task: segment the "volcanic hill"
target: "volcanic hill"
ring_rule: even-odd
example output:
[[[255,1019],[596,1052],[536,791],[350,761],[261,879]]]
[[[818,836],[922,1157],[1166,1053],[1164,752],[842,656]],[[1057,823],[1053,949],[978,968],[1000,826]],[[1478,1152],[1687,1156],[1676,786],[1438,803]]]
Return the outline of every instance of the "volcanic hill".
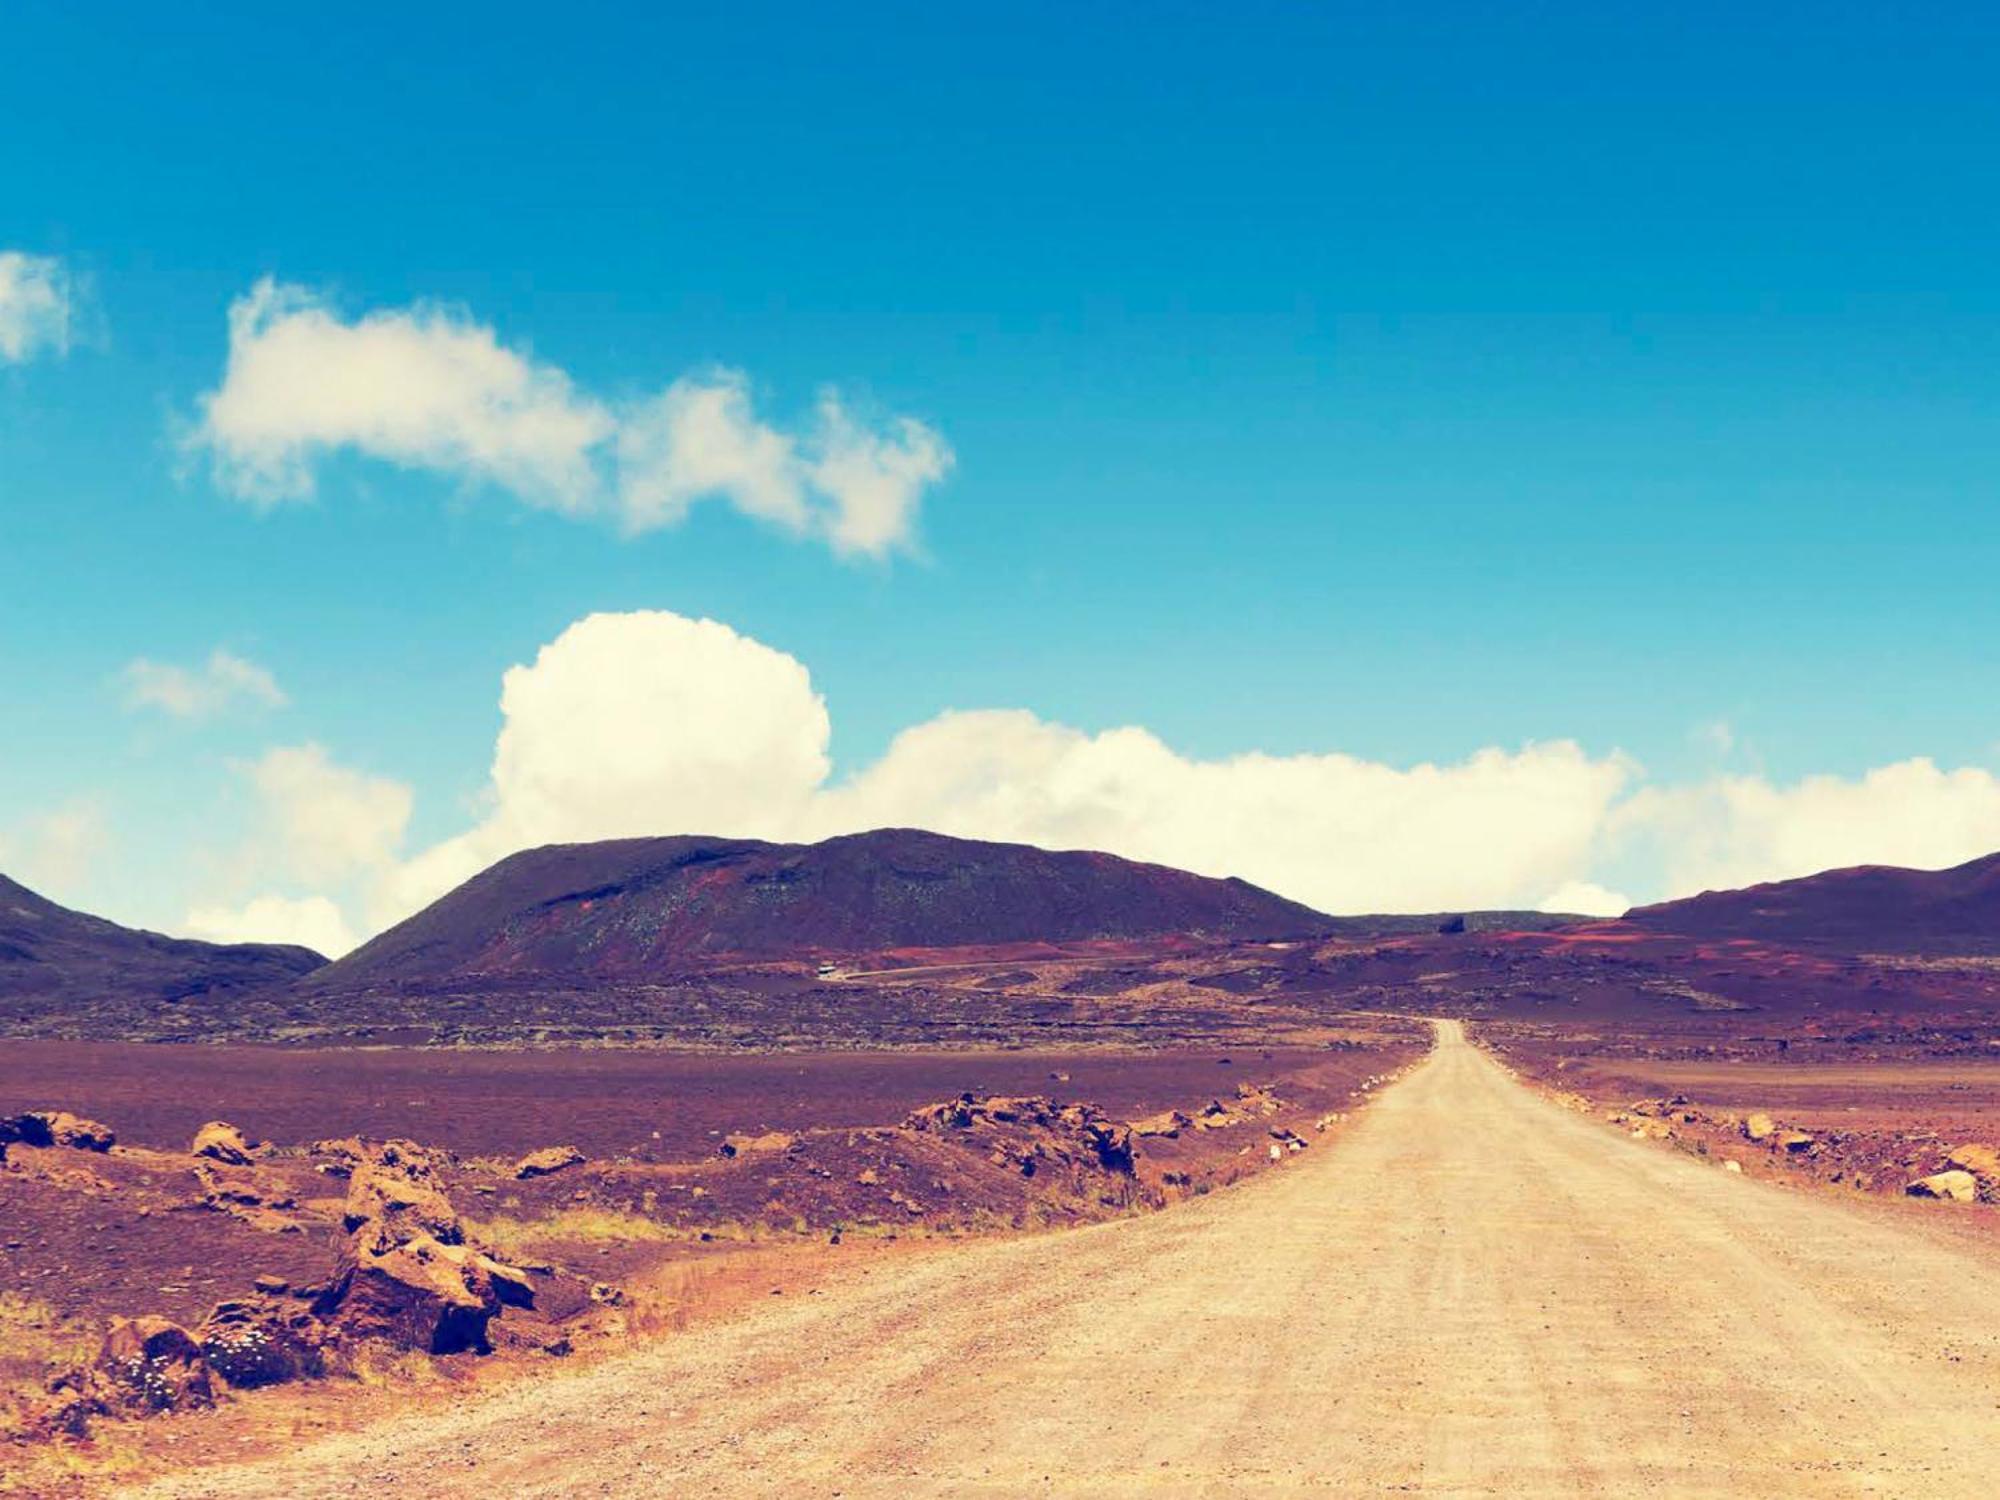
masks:
[[[1931,871],[1885,866],[1860,866],[1637,908],[1625,915],[1624,922],[1653,931],[1706,938],[1738,938],[1819,945],[1851,953],[1927,953],[1941,955],[2000,955],[2000,853],[1948,869]]]
[[[112,1006],[121,1011],[173,1005],[192,997],[213,997],[283,985],[326,964],[323,956],[303,947],[263,944],[216,944],[133,929],[59,905],[0,875],[0,1024],[31,1020],[45,1012],[79,1016],[96,1006]]]
[[[547,846],[510,856],[313,977],[312,988],[330,990],[534,975],[636,982],[717,956],[863,954],[894,949],[1138,939],[1172,935],[1225,939],[1275,939],[1324,933],[1333,925],[1324,915],[1237,879],[1214,879],[1094,852],[1053,852],[1027,846],[966,840],[913,830],[879,830],[802,846],[696,835]]]

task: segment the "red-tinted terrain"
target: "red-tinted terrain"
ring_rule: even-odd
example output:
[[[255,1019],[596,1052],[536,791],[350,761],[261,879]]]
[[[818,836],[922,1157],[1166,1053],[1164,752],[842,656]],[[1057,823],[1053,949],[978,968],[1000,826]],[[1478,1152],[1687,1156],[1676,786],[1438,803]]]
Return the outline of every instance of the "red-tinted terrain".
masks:
[[[285,1397],[244,1409],[338,1420],[328,1389],[412,1390],[678,1327],[713,1296],[689,1291],[691,1276],[787,1283],[866,1246],[1101,1219],[1164,1207],[1333,1144],[1374,1090],[1421,1055],[1427,1032],[1410,1017],[1445,1017],[1604,1129],[1803,1186],[1895,1200],[1877,1207],[1980,1234],[2000,1193],[2000,963],[1989,860],[1949,872],[1843,871],[1594,921],[1501,913],[1389,918],[1328,918],[1250,887],[1117,860],[889,832],[802,848],[712,839],[641,840],[533,851],[502,863],[340,963],[315,971],[297,950],[250,950],[244,961],[279,968],[268,984],[159,985],[152,939],[50,907],[36,963],[43,989],[15,988],[0,1025],[0,1375],[24,1438],[110,1430],[155,1397],[120,1376],[135,1327],[109,1318],[156,1314],[186,1343],[176,1377],[248,1389],[229,1374],[250,1337],[290,1351]],[[219,1119],[232,1129],[218,1154],[197,1154],[196,1131]],[[33,1484],[76,1476],[37,1458]],[[227,1448],[239,1427],[197,1428]]]
[[[1881,866],[1863,866],[1832,870],[1809,877],[1702,895],[1632,910],[1624,921],[1647,930],[1711,938],[1737,938],[1828,947],[1859,953],[2000,954],[2000,853],[1945,870],[1930,871]]]
[[[323,957],[303,947],[261,944],[214,944],[132,929],[58,905],[0,875],[0,1032],[68,1008],[146,1011],[200,997],[216,999],[284,985],[325,964]]]
[[[713,955],[852,955],[912,946],[1137,939],[1176,935],[1225,939],[1298,937],[1326,929],[1323,915],[1238,880],[1215,880],[1105,855],[955,839],[912,830],[880,830],[805,846],[700,837],[642,839],[544,847],[509,857],[318,975],[314,987],[330,991],[481,975],[558,975],[570,980],[635,981]]]

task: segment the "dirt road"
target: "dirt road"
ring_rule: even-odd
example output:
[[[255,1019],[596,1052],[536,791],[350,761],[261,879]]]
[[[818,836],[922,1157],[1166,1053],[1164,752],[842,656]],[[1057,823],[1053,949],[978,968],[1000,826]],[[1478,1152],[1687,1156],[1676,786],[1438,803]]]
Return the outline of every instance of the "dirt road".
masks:
[[[284,1466],[214,1472],[147,1489],[146,1496],[720,1496],[1335,1495],[1980,1496],[2000,1494],[2000,1268],[1939,1237],[1828,1200],[1744,1180],[1677,1153],[1632,1142],[1533,1096],[1444,1022],[1436,1052],[1377,1102],[1345,1137],[1251,1183],[1148,1219],[966,1248],[581,1371],[520,1387],[443,1417],[407,1420],[305,1449]]]

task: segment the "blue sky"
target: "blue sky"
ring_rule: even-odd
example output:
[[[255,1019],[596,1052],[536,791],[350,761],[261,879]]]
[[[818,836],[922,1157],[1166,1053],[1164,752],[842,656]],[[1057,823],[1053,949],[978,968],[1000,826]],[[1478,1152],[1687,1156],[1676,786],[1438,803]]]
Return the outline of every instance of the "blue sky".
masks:
[[[1709,829],[1702,858],[1659,851],[1696,813],[1655,813],[1644,837],[1602,828],[1553,875],[1644,898],[1706,876],[1776,874],[1820,851],[1856,857],[1952,857],[1985,839],[1995,748],[2000,162],[1992,12],[1892,6],[1428,6],[769,7],[353,8],[319,18],[207,5],[99,13],[28,3],[0,21],[0,247],[58,264],[73,306],[66,345],[0,364],[0,666],[11,730],[0,742],[0,865],[118,917],[172,926],[189,910],[317,891],[298,863],[254,852],[272,814],[245,776],[271,748],[302,745],[411,794],[392,858],[409,859],[490,812],[500,676],[594,611],[707,616],[806,665],[831,717],[832,784],[879,764],[896,733],[952,709],[1018,708],[1088,735],[1138,725],[1186,760],[1339,754],[1397,769],[1559,740],[1636,764],[1619,800],[1753,781],[1775,797],[1927,757],[1945,801],[1818,810],[1813,835]],[[691,373],[739,370],[762,423],[807,445],[827,386],[876,433],[916,420],[952,454],[884,555],[851,554],[704,499],[680,522],[628,536],[613,505],[580,520],[523,502],[504,482],[340,439],[303,452],[314,494],[275,505],[243,498],[191,433],[230,370],[228,311],[265,277],[314,301],[336,328],[432,306],[621,413]],[[284,698],[182,715],[130,702],[133,659],[194,669],[219,647],[269,673]],[[1135,852],[1258,867],[1212,830]],[[379,922],[350,869],[331,893],[356,933]],[[88,814],[88,848],[52,854],[51,810]],[[968,829],[1060,839],[1066,820]],[[1366,842],[1324,854],[1342,865],[1382,856]],[[1512,873],[1494,898],[1539,899]]]

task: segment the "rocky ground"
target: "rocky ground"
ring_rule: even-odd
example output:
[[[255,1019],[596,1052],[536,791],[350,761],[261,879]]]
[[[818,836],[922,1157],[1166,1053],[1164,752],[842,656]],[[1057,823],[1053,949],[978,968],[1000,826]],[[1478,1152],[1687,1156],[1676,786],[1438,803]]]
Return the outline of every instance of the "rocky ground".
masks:
[[[1663,1141],[1736,1170],[1865,1194],[1940,1202],[2000,1202],[2000,1057],[1977,1041],[1940,1035],[1927,1043],[1886,1045],[1877,1040],[1804,1039],[1795,1043],[1747,1039],[1690,1053],[1683,1039],[1669,1034],[1628,1031],[1560,1032],[1537,1028],[1495,1026],[1484,1033],[1497,1054],[1569,1106],[1635,1136]]]
[[[818,1296],[773,1298],[692,1338],[663,1340],[594,1366],[298,1448],[274,1463],[177,1474],[132,1492],[146,1500],[329,1499],[389,1493],[458,1496],[1350,1495],[1987,1497],[2000,1485],[2000,1276],[1991,1253],[1912,1206],[1783,1191],[1556,1106],[1510,1077],[1446,1023],[1438,1051],[1386,1090],[1334,1139],[1237,1188],[1163,1214],[966,1246],[948,1255],[887,1264]],[[1976,1203],[1948,1211],[1955,1220],[1993,1217]]]
[[[935,1094],[877,1124],[838,1124],[857,1101],[823,1094],[816,1119],[667,1140],[638,1110],[614,1132],[623,1149],[605,1149],[606,1126],[514,1154],[468,1153],[434,1141],[364,1135],[270,1142],[220,1120],[204,1123],[177,1148],[123,1141],[113,1126],[49,1108],[8,1115],[0,1174],[1,1368],[15,1453],[36,1454],[37,1485],[51,1483],[46,1450],[88,1473],[90,1450],[134,1416],[264,1399],[263,1388],[378,1380],[394,1360],[534,1367],[615,1347],[675,1320],[662,1289],[686,1268],[795,1247],[867,1246],[1121,1217],[1195,1196],[1318,1147],[1374,1084],[1422,1051],[1417,1030],[1391,1022],[1363,1022],[1337,1045],[1280,1056],[1084,1058],[1063,1069],[1037,1065],[1035,1092]],[[1115,1080],[1116,1113],[1077,1095],[1075,1071]],[[902,1054],[903,1088],[931,1081]],[[651,1118],[672,1110],[656,1093]],[[830,1073],[853,1078],[853,1058]],[[809,1077],[815,1060],[789,1060]]]

